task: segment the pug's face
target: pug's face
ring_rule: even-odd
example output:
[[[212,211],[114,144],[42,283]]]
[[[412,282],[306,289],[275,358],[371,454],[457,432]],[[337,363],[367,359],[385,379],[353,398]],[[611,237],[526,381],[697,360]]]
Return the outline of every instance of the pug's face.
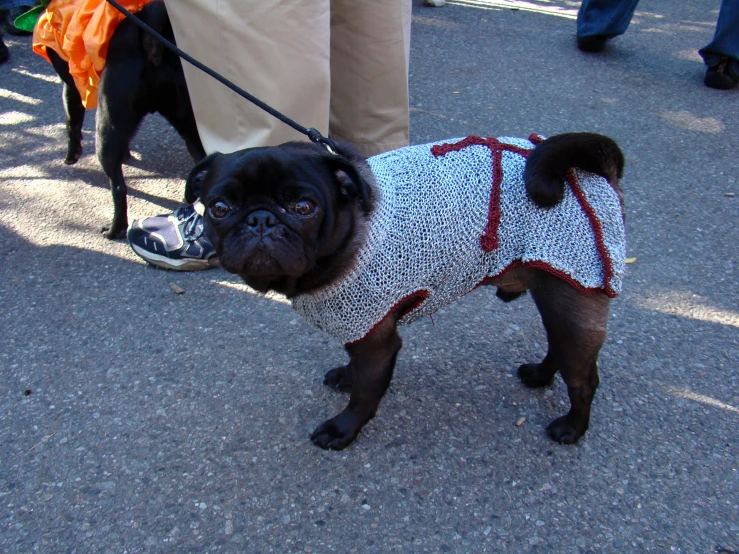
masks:
[[[350,264],[372,203],[372,186],[366,178],[365,162],[351,151],[347,157],[331,154],[322,147],[309,143],[293,142],[274,147],[248,149],[228,154],[212,154],[195,166],[188,179],[185,198],[190,202],[199,197],[205,206],[204,223],[206,235],[213,244],[224,269],[241,276],[248,285],[262,292],[274,290],[292,297],[326,284],[340,275]]]

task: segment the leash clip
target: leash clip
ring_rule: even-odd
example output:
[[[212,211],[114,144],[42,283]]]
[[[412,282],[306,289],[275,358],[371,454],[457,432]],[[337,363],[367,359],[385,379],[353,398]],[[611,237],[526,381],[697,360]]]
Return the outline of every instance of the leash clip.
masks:
[[[331,139],[323,136],[317,129],[313,128],[309,128],[306,133],[309,139],[314,143],[323,145],[329,152],[334,155],[338,155],[338,147],[335,142]]]

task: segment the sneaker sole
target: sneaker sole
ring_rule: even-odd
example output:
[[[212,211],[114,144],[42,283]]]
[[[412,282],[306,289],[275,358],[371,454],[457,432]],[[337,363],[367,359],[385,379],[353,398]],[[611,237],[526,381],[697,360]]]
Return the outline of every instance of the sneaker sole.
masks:
[[[186,258],[178,260],[169,258],[165,256],[159,255],[143,249],[134,244],[130,245],[136,254],[150,264],[163,269],[178,271],[198,271],[212,268],[219,267],[217,260],[205,260]]]

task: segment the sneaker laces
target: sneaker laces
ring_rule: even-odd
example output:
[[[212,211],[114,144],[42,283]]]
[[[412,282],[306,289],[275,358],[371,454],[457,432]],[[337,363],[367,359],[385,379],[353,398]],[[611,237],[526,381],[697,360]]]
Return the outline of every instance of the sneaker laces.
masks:
[[[204,232],[204,226],[197,224],[202,220],[202,216],[190,206],[185,206],[187,207],[178,208],[174,214],[178,221],[183,224],[182,233],[184,239],[190,242],[194,242],[202,236]]]

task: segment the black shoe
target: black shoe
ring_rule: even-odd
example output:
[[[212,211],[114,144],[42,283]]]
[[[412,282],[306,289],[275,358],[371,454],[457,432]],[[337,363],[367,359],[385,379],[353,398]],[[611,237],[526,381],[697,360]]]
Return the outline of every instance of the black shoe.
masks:
[[[7,47],[4,43],[2,39],[2,37],[0,37],[0,63],[3,63],[8,60],[9,56],[9,51]]]
[[[734,89],[739,83],[739,61],[734,60],[724,55],[718,64],[708,68],[704,80],[705,85],[711,88],[725,90]]]
[[[584,37],[577,36],[577,46],[580,51],[591,53],[597,53],[602,51],[605,49],[606,43],[611,37],[604,35],[592,35]]]

